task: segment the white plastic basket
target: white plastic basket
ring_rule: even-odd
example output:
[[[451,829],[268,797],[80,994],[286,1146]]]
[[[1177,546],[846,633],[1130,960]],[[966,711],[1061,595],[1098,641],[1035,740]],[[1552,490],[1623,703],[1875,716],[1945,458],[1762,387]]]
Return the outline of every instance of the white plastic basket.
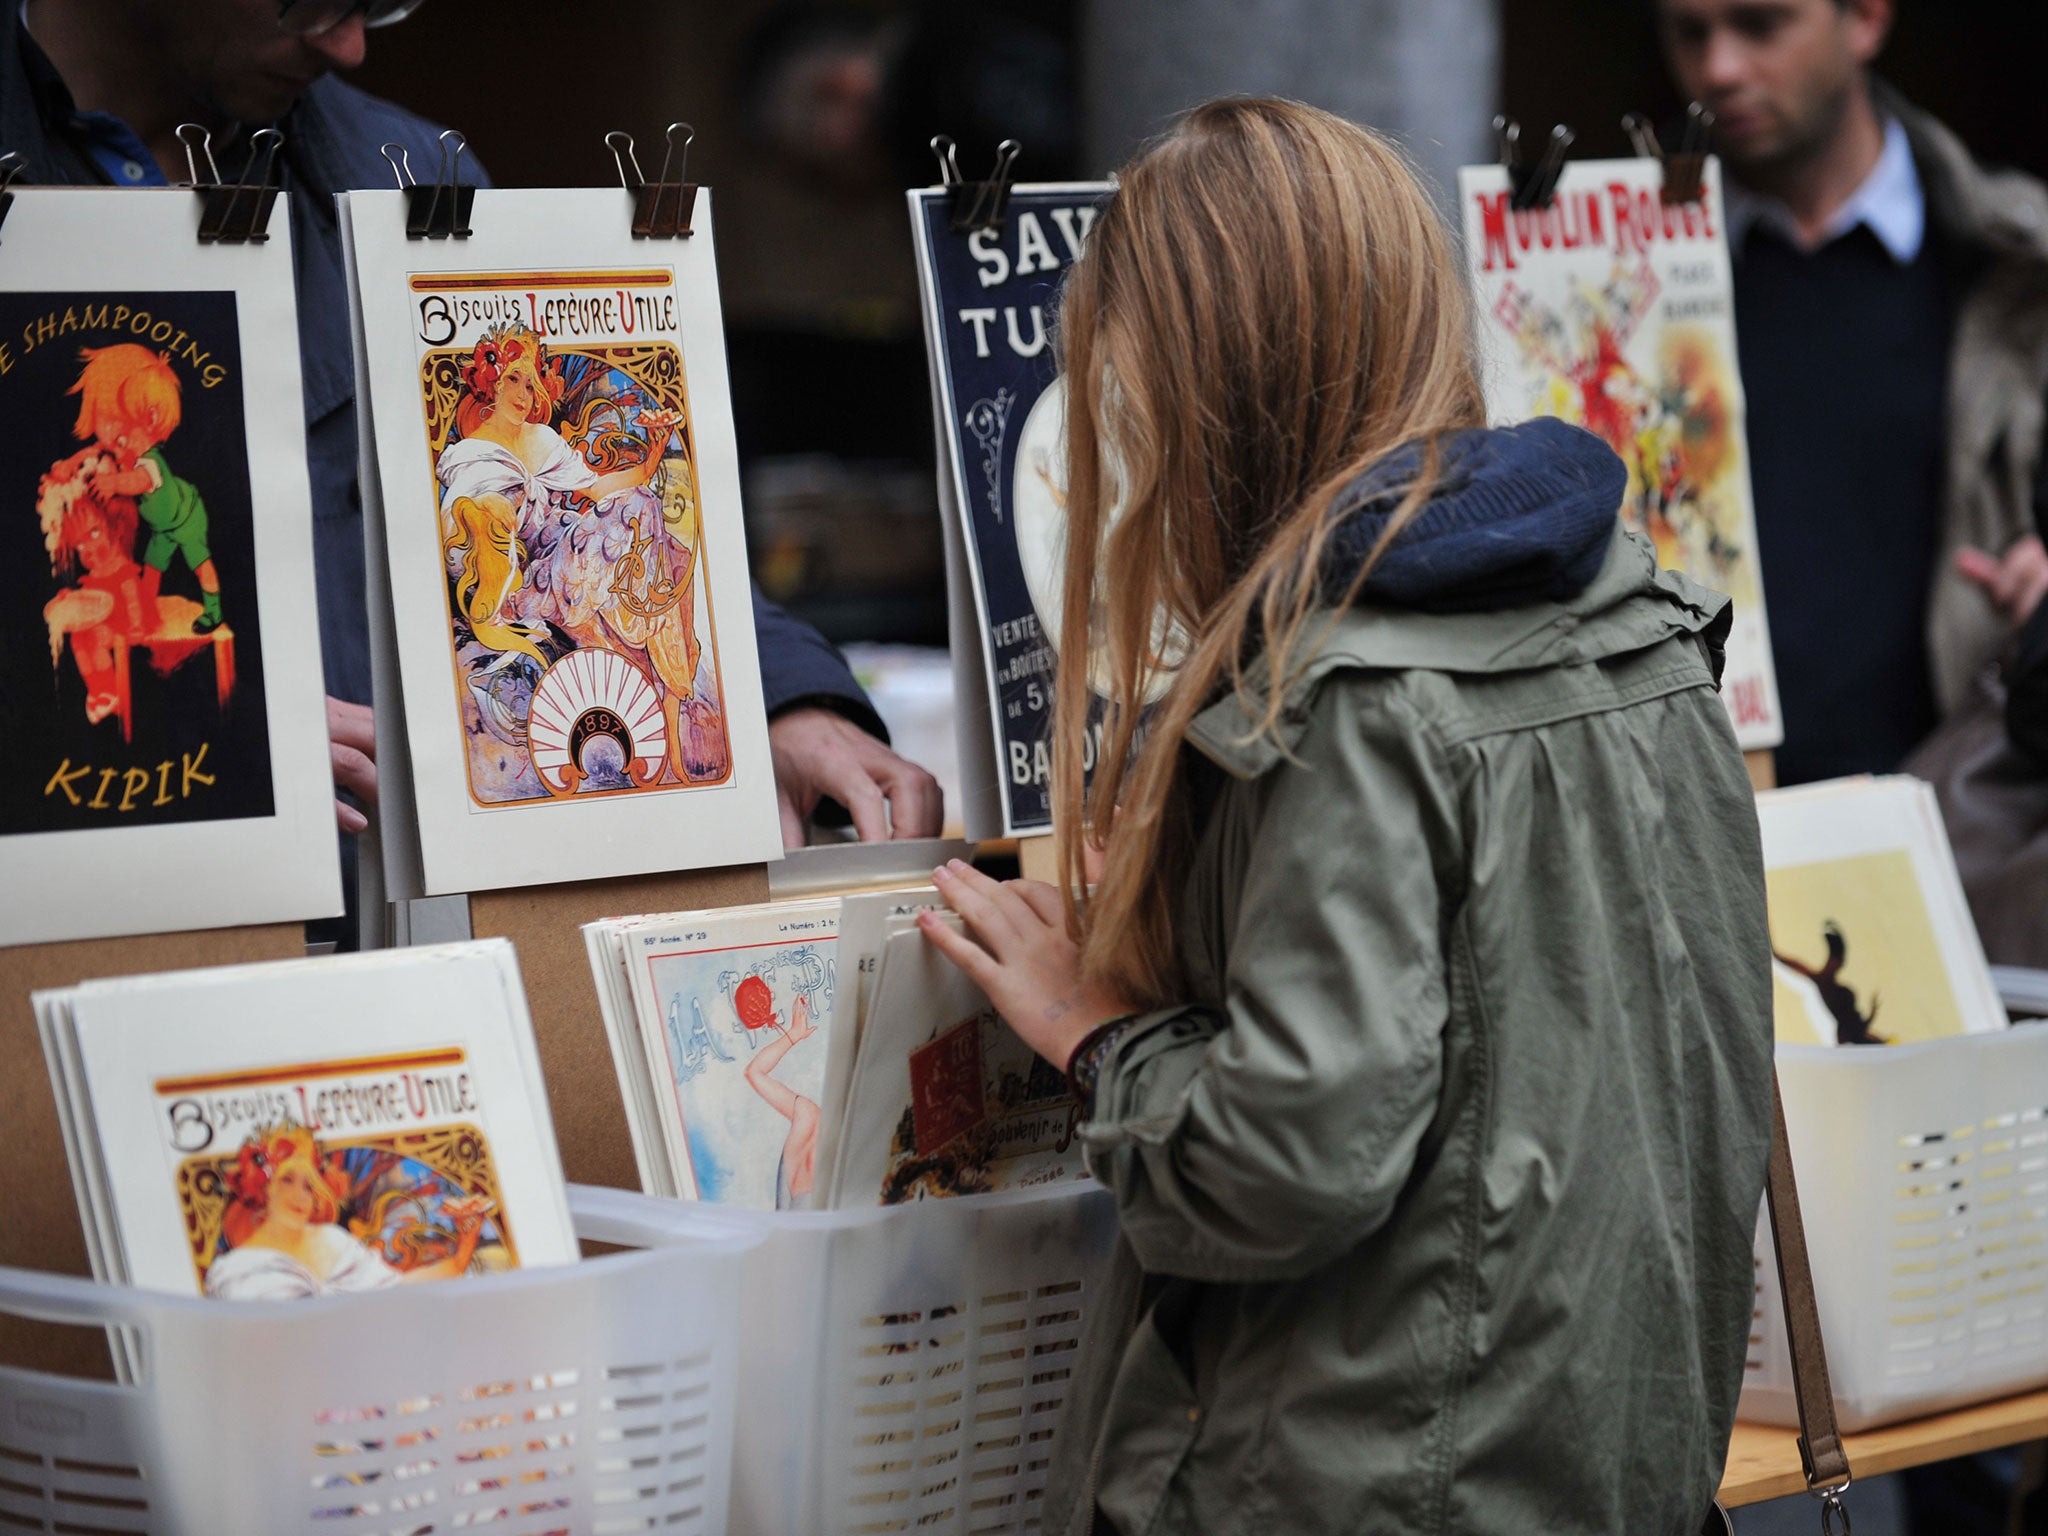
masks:
[[[727,1525],[743,1252],[759,1238],[716,1231],[682,1243],[653,1200],[571,1187],[579,1235],[641,1250],[488,1278],[289,1303],[219,1303],[18,1270],[0,1270],[0,1311],[52,1323],[126,1326],[140,1339],[141,1380],[130,1387],[0,1368],[0,1533],[22,1530],[78,1536],[432,1536],[475,1528],[499,1536],[721,1535]]]
[[[889,1533],[1020,1536],[1037,1530],[1050,1451],[1086,1318],[1116,1236],[1115,1202],[1107,1191],[1086,1182],[841,1214],[739,1213],[686,1204],[667,1207],[678,1232],[756,1230],[767,1239],[748,1252],[731,1529],[739,1536],[877,1536]]]
[[[1887,1047],[1781,1047],[1777,1061],[1828,1363],[1841,1426],[1850,1432],[2023,1390],[2048,1382],[2048,1022],[1926,1043]],[[1767,1219],[1760,1219],[1756,1246],[1757,1306],[1740,1417],[1785,1426],[1797,1422],[1775,1262]]]

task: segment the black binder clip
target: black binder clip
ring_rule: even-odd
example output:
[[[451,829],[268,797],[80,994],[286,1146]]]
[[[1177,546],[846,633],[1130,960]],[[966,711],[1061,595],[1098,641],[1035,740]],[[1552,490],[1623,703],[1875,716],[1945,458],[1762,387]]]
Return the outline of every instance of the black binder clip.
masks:
[[[1667,204],[1699,203],[1704,193],[1704,173],[1714,115],[1697,100],[1689,105],[1678,151],[1666,153],[1650,120],[1641,113],[1630,113],[1622,122],[1639,156],[1660,161],[1664,174],[1661,198]]]
[[[938,134],[929,144],[939,163],[942,185],[952,193],[948,225],[952,234],[970,234],[1002,227],[1012,183],[1014,165],[1022,149],[1018,140],[1006,139],[997,148],[995,166],[989,180],[967,183],[958,169],[956,145],[950,137]]]
[[[459,163],[467,143],[461,133],[449,128],[440,134],[441,162],[439,178],[429,185],[419,185],[410,165],[409,154],[403,146],[392,142],[381,146],[381,154],[392,167],[400,189],[407,195],[406,231],[408,239],[467,239],[472,233],[470,219],[477,188],[458,182]]]
[[[26,171],[28,162],[17,152],[10,151],[0,155],[0,226],[3,226],[14,201],[12,186]]]
[[[271,180],[283,136],[277,129],[265,128],[251,135],[249,157],[237,182],[223,183],[213,154],[210,131],[196,123],[179,124],[174,133],[185,149],[193,188],[202,200],[198,238],[201,243],[249,244],[266,242],[270,216],[280,189]]]
[[[693,232],[691,224],[699,186],[684,180],[689,148],[694,139],[694,128],[688,123],[674,122],[665,131],[666,146],[660,174],[654,182],[646,181],[638,163],[633,136],[616,130],[606,134],[605,141],[615,157],[622,185],[635,195],[632,235],[637,238],[673,239],[690,237]],[[670,163],[674,162],[675,178],[670,180]],[[679,147],[677,133],[683,134]]]
[[[1509,177],[1511,189],[1510,206],[1518,212],[1551,207],[1564,169],[1567,153],[1575,139],[1573,131],[1560,123],[1554,127],[1541,160],[1532,164],[1519,160],[1520,125],[1514,120],[1503,115],[1495,117],[1493,124],[1500,146],[1500,160]]]

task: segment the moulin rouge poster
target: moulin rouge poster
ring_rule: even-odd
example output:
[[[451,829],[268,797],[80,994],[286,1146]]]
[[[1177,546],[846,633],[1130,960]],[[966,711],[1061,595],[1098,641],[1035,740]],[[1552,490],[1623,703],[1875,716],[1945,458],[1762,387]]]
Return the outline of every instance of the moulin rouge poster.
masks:
[[[273,802],[236,295],[231,292],[0,292],[0,397],[10,448],[0,465],[0,717],[12,758],[0,795],[0,835],[270,816]]]
[[[1757,547],[1735,334],[1731,266],[1723,225],[1719,164],[1709,161],[1698,202],[1665,202],[1662,165],[1648,159],[1569,163],[1549,209],[1512,209],[1507,173],[1499,166],[1469,167],[1460,174],[1461,217],[1475,288],[1490,415],[1503,423],[1549,414],[1602,436],[1626,464],[1630,478],[1623,516],[1654,543],[1660,562],[1729,597],[1735,604],[1722,695],[1744,749],[1775,747],[1782,736]]]

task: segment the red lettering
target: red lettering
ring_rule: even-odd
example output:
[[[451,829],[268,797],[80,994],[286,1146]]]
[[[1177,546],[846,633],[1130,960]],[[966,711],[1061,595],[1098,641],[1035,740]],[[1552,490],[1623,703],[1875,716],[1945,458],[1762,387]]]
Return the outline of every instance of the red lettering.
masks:
[[[1614,247],[1617,256],[1643,251],[1642,239],[1635,226],[1635,201],[1632,190],[1623,182],[1611,182],[1608,191],[1615,222]]]
[[[1477,194],[1477,200],[1481,216],[1484,256],[1483,270],[1491,272],[1503,264],[1510,271],[1515,270],[1515,263],[1508,239],[1507,224],[1509,193],[1505,191],[1493,195]]]

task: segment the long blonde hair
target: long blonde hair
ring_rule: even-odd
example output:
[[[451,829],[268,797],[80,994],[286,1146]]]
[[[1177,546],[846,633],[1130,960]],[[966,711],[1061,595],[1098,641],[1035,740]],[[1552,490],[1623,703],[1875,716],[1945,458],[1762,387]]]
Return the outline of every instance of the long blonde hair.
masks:
[[[1172,916],[1196,833],[1179,751],[1192,719],[1227,684],[1246,701],[1257,734],[1276,730],[1288,683],[1313,652],[1310,616],[1349,605],[1374,561],[1426,501],[1439,473],[1439,436],[1485,422],[1468,293],[1449,231],[1399,149],[1373,133],[1301,103],[1231,98],[1195,108],[1125,171],[1065,289],[1059,330],[1069,444],[1068,548],[1053,737],[1053,806],[1059,863],[1087,974],[1146,1006],[1171,1000],[1180,979]],[[1338,493],[1397,446],[1423,440],[1422,463],[1369,557],[1333,595],[1319,567],[1343,515]],[[1087,665],[1091,642],[1102,648],[1108,686],[1088,798],[1081,795],[1095,703]],[[1088,845],[1104,852],[1103,873],[1084,911],[1078,903]],[[1173,682],[1148,718],[1144,703],[1167,673]]]

